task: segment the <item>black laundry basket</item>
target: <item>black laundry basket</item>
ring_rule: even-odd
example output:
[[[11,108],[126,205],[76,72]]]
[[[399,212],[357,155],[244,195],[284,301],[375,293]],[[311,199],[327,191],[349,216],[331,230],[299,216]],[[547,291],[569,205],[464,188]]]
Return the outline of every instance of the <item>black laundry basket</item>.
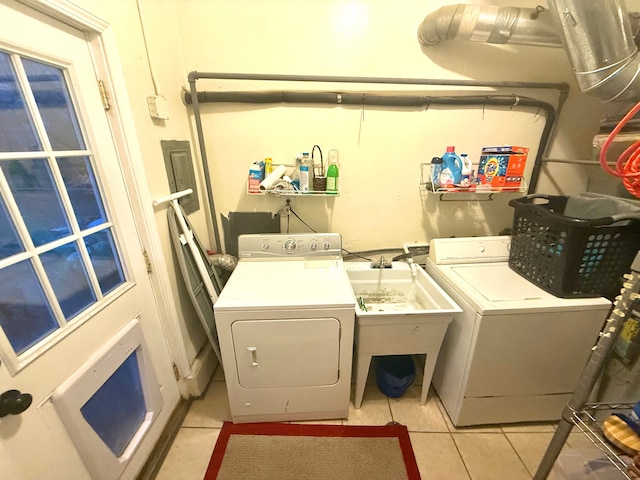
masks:
[[[583,298],[604,296],[612,300],[621,289],[622,275],[627,271],[640,247],[640,204],[607,196],[559,196],[535,194],[512,200],[508,203],[515,209],[509,261],[509,266],[515,271],[549,293],[562,298]]]

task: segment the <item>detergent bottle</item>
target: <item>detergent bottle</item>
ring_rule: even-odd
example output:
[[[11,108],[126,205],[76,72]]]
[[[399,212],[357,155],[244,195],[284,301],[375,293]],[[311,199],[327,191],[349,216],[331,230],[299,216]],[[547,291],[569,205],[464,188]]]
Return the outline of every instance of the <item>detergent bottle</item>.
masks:
[[[467,154],[464,153],[460,155],[462,164],[461,175],[461,179],[460,186],[465,187],[469,187],[473,181],[473,165]]]
[[[455,146],[448,146],[442,157],[443,163],[441,177],[441,183],[443,186],[452,184],[459,185],[461,181],[462,171],[463,166],[461,158],[455,153]]]

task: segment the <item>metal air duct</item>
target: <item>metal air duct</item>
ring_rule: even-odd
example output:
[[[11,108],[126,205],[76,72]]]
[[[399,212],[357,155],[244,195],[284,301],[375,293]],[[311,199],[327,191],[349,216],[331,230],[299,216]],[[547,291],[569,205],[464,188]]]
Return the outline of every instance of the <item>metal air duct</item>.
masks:
[[[548,10],[541,8],[500,7],[488,5],[473,5],[459,4],[444,6],[427,16],[419,27],[418,36],[421,43],[426,46],[435,46],[442,40],[463,40],[499,44],[509,43],[556,47],[562,46],[557,27]]]
[[[580,89],[585,93],[593,95],[605,101],[620,100],[637,100],[640,95],[640,57],[632,34],[631,23],[623,0],[547,0],[559,25],[565,48],[570,59]]]
[[[640,58],[631,27],[638,28],[638,14],[628,14],[623,0],[548,0],[550,10],[539,7],[532,9],[528,8],[469,5],[452,5],[443,7],[427,16],[419,27],[418,36],[421,43],[426,46],[435,46],[442,40],[464,40],[498,44],[506,43],[553,47],[564,46],[573,67],[580,90],[604,101],[621,100],[637,100],[640,95]]]

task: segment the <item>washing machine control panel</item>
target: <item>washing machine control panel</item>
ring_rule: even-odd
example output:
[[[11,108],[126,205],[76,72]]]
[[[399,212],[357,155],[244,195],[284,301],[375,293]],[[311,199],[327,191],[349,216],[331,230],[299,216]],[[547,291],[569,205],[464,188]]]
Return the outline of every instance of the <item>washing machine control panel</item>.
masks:
[[[342,256],[341,237],[338,233],[312,233],[310,234],[246,234],[238,236],[238,246],[239,258],[244,259],[295,257],[311,257]]]
[[[490,262],[505,262],[509,260],[509,255],[511,236],[487,236],[485,237],[471,237],[449,238],[432,239],[430,243],[429,258],[436,264],[442,265],[449,264],[483,263]]]

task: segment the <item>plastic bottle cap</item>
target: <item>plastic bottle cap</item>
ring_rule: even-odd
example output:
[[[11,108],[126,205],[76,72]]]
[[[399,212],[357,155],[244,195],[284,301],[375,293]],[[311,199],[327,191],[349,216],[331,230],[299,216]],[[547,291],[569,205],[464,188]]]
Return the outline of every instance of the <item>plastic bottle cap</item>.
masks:
[[[431,161],[432,164],[442,164],[443,162],[442,158],[440,157],[433,157]]]
[[[455,147],[453,146],[448,146],[446,150],[448,152],[453,152],[455,151]]]

